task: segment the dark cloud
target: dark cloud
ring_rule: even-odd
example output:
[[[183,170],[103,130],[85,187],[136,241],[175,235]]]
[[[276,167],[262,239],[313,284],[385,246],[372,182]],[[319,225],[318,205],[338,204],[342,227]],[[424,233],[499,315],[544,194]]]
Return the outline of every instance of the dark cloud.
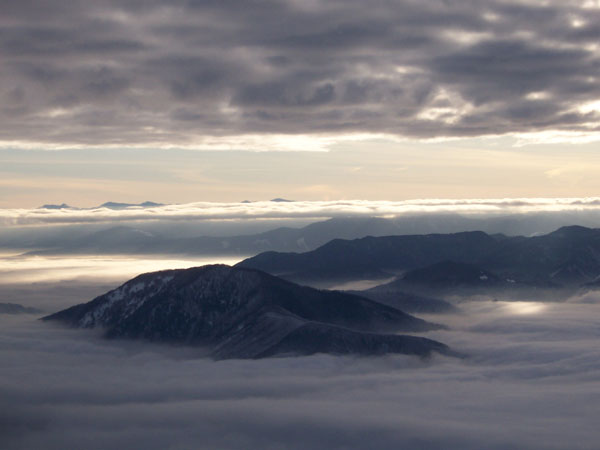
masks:
[[[195,349],[103,340],[91,332],[51,327],[30,317],[0,316],[0,356],[3,362],[0,374],[0,445],[5,449],[120,448],[220,448],[225,449],[260,448],[319,449],[400,448],[529,449],[596,448],[599,436],[597,425],[597,399],[600,359],[597,342],[598,295],[588,294],[586,300],[552,304],[485,302],[461,303],[464,314],[444,318],[453,329],[431,335],[469,354],[465,360],[439,357],[426,361],[410,357],[358,358],[320,356],[252,361],[212,361],[201,359]],[[85,288],[60,291],[59,285],[52,292],[53,301],[78,303]],[[22,287],[20,302],[44,297],[39,289]],[[89,295],[99,288],[88,287]]]
[[[418,137],[465,136],[546,131],[593,131],[599,119],[597,111],[580,111],[580,105],[600,98],[598,42],[600,10],[577,1],[444,1],[438,0],[386,2],[320,1],[139,1],[49,2],[31,0],[26,2],[4,2],[0,8],[0,97],[9,100],[0,111],[0,139],[55,144],[185,144],[205,135],[226,136],[257,133],[293,134],[363,132]]]

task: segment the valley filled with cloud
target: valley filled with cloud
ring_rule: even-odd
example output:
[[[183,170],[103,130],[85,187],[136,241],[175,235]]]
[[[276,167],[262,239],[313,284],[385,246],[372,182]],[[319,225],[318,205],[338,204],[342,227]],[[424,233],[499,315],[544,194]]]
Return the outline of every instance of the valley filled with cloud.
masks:
[[[139,342],[103,340],[95,331],[66,329],[38,321],[36,315],[0,315],[0,357],[4,363],[0,375],[0,443],[3,448],[19,449],[38,448],[58,449],[80,446],[90,449],[136,447],[153,448],[307,448],[452,448],[593,449],[597,442],[596,406],[600,395],[600,352],[597,345],[599,308],[596,294],[562,303],[497,302],[482,300],[460,304],[461,314],[434,317],[451,329],[427,333],[467,355],[463,359],[438,356],[427,359],[398,355],[370,358],[318,355],[309,357],[216,361],[204,358],[202,349],[144,344]],[[60,306],[87,300],[94,290],[90,285],[85,292],[62,288]],[[35,288],[25,288],[11,298],[26,303]],[[48,296],[36,305],[52,310]]]

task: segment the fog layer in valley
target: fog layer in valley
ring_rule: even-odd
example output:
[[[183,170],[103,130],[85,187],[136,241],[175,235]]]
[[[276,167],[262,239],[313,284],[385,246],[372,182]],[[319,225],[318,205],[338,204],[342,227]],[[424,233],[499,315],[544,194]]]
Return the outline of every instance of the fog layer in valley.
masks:
[[[242,260],[244,257],[233,257],[205,258],[201,257],[189,258],[146,257],[142,258],[123,255],[105,255],[101,256],[87,255],[82,255],[63,257],[15,255],[4,256],[0,255],[0,284],[40,282],[49,282],[57,280],[90,280],[97,282],[109,280],[123,282],[141,273],[151,272],[161,270],[186,268],[215,263],[232,265]]]
[[[478,301],[461,303],[462,314],[430,317],[450,326],[450,330],[425,333],[470,356],[464,359],[437,357],[427,360],[404,356],[361,358],[322,356],[271,359],[255,361],[237,360],[215,362],[201,357],[202,349],[169,347],[132,342],[106,341],[93,331],[66,329],[38,321],[36,315],[0,316],[0,447],[9,449],[118,448],[300,448],[508,448],[595,448],[600,437],[597,421],[600,396],[599,297],[592,293],[560,303]],[[114,286],[116,281],[97,279],[59,281],[47,279],[43,284],[2,286],[0,298],[30,306],[41,306],[48,312],[88,300]]]

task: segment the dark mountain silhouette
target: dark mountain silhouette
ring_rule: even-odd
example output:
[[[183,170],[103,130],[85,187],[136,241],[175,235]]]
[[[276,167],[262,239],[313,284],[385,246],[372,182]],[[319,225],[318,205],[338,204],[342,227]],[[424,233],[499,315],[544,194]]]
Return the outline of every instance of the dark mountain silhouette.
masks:
[[[426,267],[407,272],[401,279],[396,281],[396,283],[409,284],[424,284],[436,286],[491,286],[501,284],[503,281],[496,275],[474,264],[465,263],[450,261],[443,261]]]
[[[567,226],[546,235],[527,238],[517,237],[505,240],[498,251],[479,261],[481,265],[499,274],[506,273],[517,280],[530,283],[565,285],[579,284],[591,281],[600,275],[600,229],[592,229],[579,226]]]
[[[600,278],[598,278],[588,283],[583,284],[581,291],[583,293],[594,290],[596,290],[600,289]]]
[[[113,209],[117,210],[124,209],[131,207],[137,207],[148,208],[162,206],[165,204],[152,202],[151,201],[147,201],[142,203],[136,204],[129,203],[109,202],[105,202],[97,208],[104,208]]]
[[[487,284],[492,280],[500,284],[508,283],[514,286],[548,288],[571,287],[592,281],[600,276],[600,230],[574,226],[568,226],[543,236],[529,237],[509,237],[502,235],[491,235],[481,232],[468,232],[452,234],[370,237],[354,240],[334,240],[316,250],[304,253],[288,253],[266,252],[241,262],[239,267],[252,267],[296,281],[308,284],[329,280],[376,279],[430,266],[426,271],[412,274],[405,282],[422,277],[422,282],[450,286],[453,277],[466,283],[470,276],[475,283],[478,271],[485,271],[488,277]],[[464,262],[478,267],[460,266]],[[445,265],[431,266],[449,260]]]
[[[401,310],[409,313],[422,314],[432,314],[455,313],[460,311],[456,306],[444,300],[425,295],[420,295],[413,292],[408,292],[406,287],[398,283],[394,280],[393,282],[384,284],[362,291],[346,291],[348,292],[368,298],[372,300]],[[409,291],[414,290],[409,288]]]
[[[266,252],[241,262],[239,267],[251,267],[288,278],[297,281],[363,279],[389,278],[390,274],[427,265],[448,259],[455,259],[463,261],[474,262],[499,249],[501,240],[480,232],[465,232],[463,233],[449,234],[375,237],[367,237],[355,240],[336,239],[312,251],[304,253],[288,253]]]
[[[118,288],[87,303],[78,305],[44,318],[44,320],[58,321],[75,327],[104,329],[107,337],[141,339],[166,343],[178,343],[206,347],[214,358],[256,358],[286,354],[306,355],[319,352],[369,355],[387,353],[404,353],[424,356],[434,351],[449,353],[448,348],[441,343],[420,337],[380,333],[404,331],[424,331],[441,327],[409,315],[398,310],[355,295],[332,291],[323,291],[297,285],[257,270],[214,265],[182,270],[171,270],[140,275]]]
[[[441,293],[445,295],[456,294],[488,294],[493,295],[500,291],[512,291],[516,288],[526,288],[510,279],[503,279],[475,264],[447,261],[443,261],[425,267],[409,271],[402,275],[392,282],[382,286],[377,286],[382,290],[394,291],[423,296],[428,300],[430,295]]]
[[[63,204],[46,204],[39,207],[38,209],[61,210],[59,209],[71,209],[72,207],[65,203],[61,203]]]
[[[408,271],[391,282],[363,291],[358,291],[354,293],[385,304],[413,313],[440,313],[459,312],[458,308],[447,301],[431,297],[437,293],[441,292],[445,294],[458,293],[488,293],[500,289],[509,289],[514,288],[514,284],[476,265],[451,261],[443,261],[425,267]]]

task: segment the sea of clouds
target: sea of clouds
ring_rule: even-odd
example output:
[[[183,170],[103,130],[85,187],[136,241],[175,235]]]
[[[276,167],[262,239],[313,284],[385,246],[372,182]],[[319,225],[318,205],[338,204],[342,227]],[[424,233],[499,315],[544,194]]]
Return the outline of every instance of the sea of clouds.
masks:
[[[600,438],[597,421],[600,396],[599,295],[592,293],[560,303],[478,301],[461,303],[462,314],[429,318],[449,325],[451,329],[427,334],[468,355],[464,360],[437,356],[427,360],[406,356],[371,358],[338,357],[322,355],[252,361],[236,360],[215,362],[202,357],[201,349],[171,347],[123,341],[106,341],[92,331],[66,329],[38,321],[36,315],[0,316],[0,447],[4,449],[125,448],[166,449],[206,448],[233,449],[263,448],[268,449],[441,448],[482,449],[595,449]],[[90,283],[83,285],[60,283],[0,288],[0,297],[50,311],[93,298],[110,286]]]

